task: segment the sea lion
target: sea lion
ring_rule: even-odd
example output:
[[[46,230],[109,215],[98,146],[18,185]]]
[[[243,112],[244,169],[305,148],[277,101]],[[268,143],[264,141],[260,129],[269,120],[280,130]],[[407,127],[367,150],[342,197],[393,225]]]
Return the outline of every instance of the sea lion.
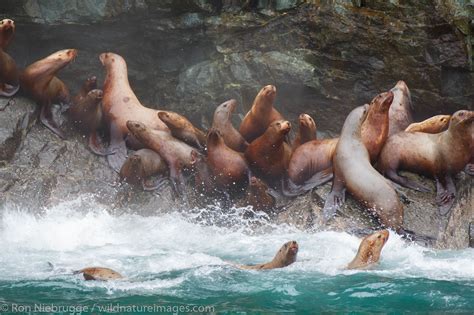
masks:
[[[349,264],[346,269],[364,269],[372,266],[377,263],[380,259],[381,252],[389,237],[389,233],[388,230],[381,230],[367,236],[363,238],[361,242],[357,253],[355,257]]]
[[[194,174],[195,183],[195,187],[198,192],[202,194],[209,195],[214,195],[217,191],[217,187],[206,157],[194,150],[191,153],[191,159],[192,171]]]
[[[276,97],[276,87],[272,85],[267,85],[260,90],[256,97],[250,110],[244,118],[240,126],[239,131],[240,133],[249,144],[251,142],[263,134],[272,122],[278,120],[284,120],[283,116],[275,109],[273,105]]]
[[[159,111],[158,116],[168,127],[171,131],[171,134],[176,138],[185,142],[190,145],[200,149],[204,149],[206,145],[206,134],[202,131],[194,126],[187,118],[181,115],[171,111]]]
[[[375,214],[383,226],[399,231],[402,229],[403,217],[403,207],[394,189],[384,177],[375,170],[371,164],[368,151],[361,138],[361,131],[362,125],[367,116],[369,106],[365,105],[356,108],[349,114],[344,123],[340,138],[339,139],[333,159],[334,176],[331,191],[327,197],[323,210],[324,220],[326,221],[333,217],[344,202],[346,189],[362,204],[371,212]]]
[[[276,202],[273,196],[268,193],[269,187],[260,179],[254,176],[251,176],[247,190],[246,197],[246,204],[251,206],[256,211],[261,211],[268,212],[274,207]]]
[[[77,55],[77,49],[66,49],[55,52],[47,57],[35,62],[27,67],[20,75],[20,83],[22,87],[37,103],[41,107],[40,118],[41,122],[55,134],[64,139],[66,135],[58,128],[58,124],[53,119],[51,111],[51,105],[57,103],[61,105],[69,105],[71,100],[69,89],[60,79],[55,76],[56,73],[74,60]]]
[[[230,148],[236,151],[240,152],[244,152],[248,145],[248,143],[243,137],[238,130],[234,128],[233,123],[232,125],[231,117],[235,110],[237,105],[237,100],[232,99],[219,105],[216,109],[214,113],[212,128],[218,130],[222,136],[226,145]]]
[[[282,246],[276,254],[272,261],[263,264],[253,265],[242,265],[236,266],[242,269],[255,270],[263,270],[281,268],[286,267],[292,264],[296,261],[298,250],[299,249],[297,241],[289,241]]]
[[[187,169],[191,170],[191,151],[195,150],[187,144],[175,138],[167,131],[153,129],[145,125],[143,122],[131,121],[127,121],[127,126],[131,134],[146,147],[158,153],[166,162],[168,166],[170,174],[170,179],[177,194],[181,195],[183,192],[184,178],[182,172]]]
[[[408,126],[405,130],[405,132],[421,132],[435,134],[444,131],[448,128],[451,115],[436,115],[421,122],[413,123]]]
[[[16,64],[13,58],[8,54],[4,50],[8,45],[13,37],[15,30],[15,25],[13,20],[9,19],[4,19],[0,21],[0,96],[11,97],[18,91],[20,86],[19,81],[19,72],[17,68]]]
[[[88,267],[83,269],[79,270],[73,272],[73,274],[78,274],[82,273],[85,280],[90,280],[105,281],[112,280],[123,279],[123,276],[117,272],[111,269],[102,267]]]
[[[86,97],[88,93],[92,90],[97,89],[97,77],[95,76],[89,76],[84,82],[79,91],[72,99],[72,104],[76,104],[82,101],[82,99]]]
[[[142,105],[131,88],[128,79],[127,65],[123,57],[117,54],[110,52],[100,54],[99,58],[106,71],[106,76],[103,89],[104,93],[102,104],[103,111],[105,119],[109,126],[110,130],[110,150],[115,151],[115,154],[107,156],[109,164],[112,168],[118,172],[126,158],[127,151],[124,139],[127,135],[127,142],[133,148],[141,148],[137,140],[131,136],[127,127],[127,121],[129,120],[141,122],[149,128],[169,132],[169,128],[159,118],[157,114],[159,110],[148,108]]]
[[[207,141],[207,148],[208,152],[207,161],[210,169],[218,186],[222,188],[238,190],[245,186],[248,181],[249,168],[243,154],[228,147],[225,143],[222,136],[219,131],[215,129],[211,129],[208,134]]]
[[[283,120],[277,120],[270,124],[264,134],[259,137],[250,143],[245,152],[245,157],[249,163],[250,168],[261,177],[271,182],[282,178],[285,174],[288,167],[292,152],[290,146],[284,141],[291,128],[290,122]]]
[[[413,189],[429,192],[428,188],[405,177],[398,174],[398,170],[405,170],[429,176],[436,180],[437,194],[436,200],[441,214],[446,215],[453,205],[456,192],[453,176],[459,172],[467,165],[471,158],[472,140],[471,130],[474,119],[474,111],[461,110],[454,113],[451,117],[448,129],[442,133],[432,134],[417,132],[413,133],[401,132],[389,138],[383,149],[378,162],[378,168],[381,173],[400,185]]]
[[[146,191],[154,190],[160,187],[162,182],[161,180],[154,182],[150,182],[149,177],[156,175],[163,175],[168,171],[168,167],[164,159],[159,154],[152,150],[148,149],[140,149],[129,156],[123,165],[119,174],[121,180],[133,185],[142,187]]]
[[[296,148],[305,143],[312,140],[316,140],[317,137],[316,132],[316,125],[313,119],[310,115],[306,114],[302,114],[301,113],[298,119],[299,123],[299,128],[298,133],[292,145],[293,152]]]
[[[390,119],[388,136],[392,135],[405,130],[413,121],[413,113],[412,115],[413,108],[410,91],[408,87],[404,81],[400,80],[391,90],[393,92],[394,96],[392,103],[390,107],[389,116]]]

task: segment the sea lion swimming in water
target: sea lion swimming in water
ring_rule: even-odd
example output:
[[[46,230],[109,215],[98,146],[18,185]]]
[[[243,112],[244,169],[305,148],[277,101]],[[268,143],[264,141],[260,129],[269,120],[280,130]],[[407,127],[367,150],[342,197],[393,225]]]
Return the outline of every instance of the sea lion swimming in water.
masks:
[[[65,138],[64,133],[59,129],[58,124],[52,119],[51,105],[57,103],[61,105],[69,105],[71,100],[69,89],[60,79],[55,76],[56,73],[74,60],[77,55],[77,49],[66,49],[55,52],[47,57],[35,62],[27,67],[20,75],[20,83],[22,87],[37,103],[41,107],[40,118],[41,122],[54,133],[63,139]]]
[[[410,91],[408,87],[404,81],[400,80],[391,90],[393,92],[394,96],[392,103],[390,107],[389,115],[390,119],[388,135],[389,137],[397,133],[405,130],[413,121],[413,113],[412,115],[413,108]]]
[[[248,145],[248,143],[240,133],[232,124],[231,117],[235,110],[237,105],[237,100],[232,99],[219,105],[216,109],[214,113],[212,128],[218,130],[222,136],[226,145],[230,148],[236,151],[240,152],[244,152]]]
[[[276,254],[272,261],[266,263],[255,265],[238,265],[237,267],[241,269],[256,270],[263,270],[281,268],[286,267],[292,264],[296,261],[297,255],[299,249],[297,241],[289,241],[282,246]]]
[[[388,230],[382,230],[364,237],[360,244],[358,251],[355,257],[349,264],[346,269],[364,269],[372,266],[377,263],[380,259],[381,252],[389,237],[389,233]]]
[[[181,115],[171,111],[158,111],[158,116],[168,127],[171,131],[171,134],[176,138],[186,143],[199,149],[204,149],[206,145],[206,134],[202,131],[194,126],[187,118]]]
[[[437,193],[436,200],[441,214],[446,215],[450,210],[454,202],[456,191],[453,176],[462,170],[470,162],[472,150],[472,126],[474,119],[474,111],[459,110],[452,115],[450,121],[448,129],[437,134],[401,132],[389,138],[383,149],[378,162],[378,168],[381,173],[400,185],[413,189],[426,192],[430,191],[427,187],[398,174],[398,170],[405,170],[429,176],[436,180]]]
[[[82,273],[85,280],[89,280],[104,281],[112,280],[123,279],[123,276],[117,272],[111,269],[102,267],[88,267],[83,269],[79,270],[73,272],[73,274],[80,274]]]
[[[16,64],[13,58],[3,50],[8,46],[14,35],[15,31],[15,24],[13,20],[9,19],[4,19],[0,21],[0,96],[11,97],[18,91],[20,86],[19,81],[19,72],[17,68]]]

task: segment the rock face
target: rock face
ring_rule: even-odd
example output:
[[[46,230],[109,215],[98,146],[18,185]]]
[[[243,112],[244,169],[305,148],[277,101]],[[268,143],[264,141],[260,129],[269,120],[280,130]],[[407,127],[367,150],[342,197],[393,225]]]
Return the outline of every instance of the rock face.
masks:
[[[103,51],[113,51],[124,56],[128,64],[130,82],[141,102],[150,107],[171,109],[187,116],[192,122],[205,128],[209,127],[215,107],[229,98],[238,99],[241,116],[248,110],[257,92],[264,84],[277,85],[276,107],[293,122],[303,111],[313,116],[320,130],[327,134],[338,134],[346,115],[354,107],[367,102],[375,95],[390,88],[402,78],[411,89],[416,118],[422,119],[435,114],[450,113],[462,108],[473,109],[474,77],[472,66],[472,6],[459,1],[424,1],[404,3],[371,0],[363,1],[272,1],[205,1],[201,0],[167,1],[130,0],[124,1],[98,0],[76,1],[4,0],[0,5],[0,14],[17,20],[17,34],[8,50],[21,68],[59,49],[79,48],[77,60],[58,74],[75,92],[88,75],[97,75],[101,83],[105,74],[97,57]],[[60,140],[36,122],[36,106],[28,99],[18,96],[10,100],[0,99],[0,208],[15,206],[34,211],[63,200],[90,193],[96,200],[116,211],[136,211],[144,215],[164,212],[178,204],[184,209],[206,206],[209,202],[197,196],[176,202],[168,185],[153,194],[118,185],[118,177],[107,165],[105,159],[91,154],[86,146],[86,140],[74,131],[68,130],[68,140]],[[461,174],[457,181],[459,195],[455,206],[447,217],[440,217],[434,203],[434,194],[422,194],[400,188],[400,193],[405,204],[405,227],[436,239],[431,245],[444,248],[461,248],[469,245],[469,222],[474,222],[472,178]],[[273,220],[306,228],[322,228],[320,214],[330,183],[299,198],[279,200],[277,213],[272,215]],[[329,228],[358,232],[375,226],[374,221],[349,197],[347,204]],[[236,114],[235,124],[240,123]]]

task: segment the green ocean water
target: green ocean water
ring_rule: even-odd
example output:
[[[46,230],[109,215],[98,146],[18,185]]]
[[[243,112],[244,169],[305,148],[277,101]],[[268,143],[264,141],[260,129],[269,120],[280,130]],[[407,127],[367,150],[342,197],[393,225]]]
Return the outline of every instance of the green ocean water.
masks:
[[[307,232],[284,226],[271,225],[263,216],[250,221],[242,219],[240,208],[224,214],[217,209],[195,209],[188,214],[178,213],[147,217],[134,214],[112,215],[103,209],[80,199],[48,209],[40,215],[24,212],[20,209],[7,209],[0,218],[0,313],[74,313],[186,313],[194,311],[204,313],[290,313],[349,312],[362,313],[441,312],[474,313],[474,250],[450,251],[432,250],[404,241],[392,233],[382,253],[381,262],[375,268],[364,271],[348,271],[343,268],[354,257],[360,241],[357,237],[341,232],[319,231]],[[300,249],[297,262],[287,268],[260,272],[238,270],[227,262],[256,263],[269,261],[283,243],[292,239],[299,241]],[[71,272],[87,266],[104,266],[120,271],[127,279],[107,282],[87,282]],[[221,217],[219,224],[212,224],[213,217]],[[206,216],[206,225],[202,220]]]

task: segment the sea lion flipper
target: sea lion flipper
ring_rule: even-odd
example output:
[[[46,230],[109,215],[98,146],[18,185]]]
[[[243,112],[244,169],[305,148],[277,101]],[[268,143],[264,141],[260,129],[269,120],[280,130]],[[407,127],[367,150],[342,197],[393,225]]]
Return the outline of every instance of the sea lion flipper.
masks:
[[[426,186],[419,183],[413,181],[403,176],[401,176],[394,170],[388,170],[386,173],[387,177],[389,178],[396,183],[397,183],[405,187],[415,190],[423,192],[431,192],[431,190],[427,187]]]
[[[49,104],[43,104],[41,107],[40,118],[41,122],[49,129],[54,133],[60,137],[61,139],[65,139],[66,138],[63,132],[59,128],[57,124],[53,119],[51,109],[51,105]]]
[[[104,156],[112,154],[115,154],[115,150],[110,150],[110,148],[105,148],[100,145],[100,141],[98,137],[97,131],[90,132],[88,144],[91,151],[95,154],[100,156]]]
[[[0,86],[0,96],[9,97],[10,97],[16,94],[18,91],[21,85],[13,86],[5,83]]]
[[[437,194],[436,201],[439,207],[440,215],[444,215],[448,214],[452,207],[454,203],[456,193],[456,189],[453,180],[451,176],[446,176],[443,178],[436,178]]]
[[[330,181],[333,177],[333,171],[332,167],[330,167],[315,174],[304,183],[303,186],[305,190],[310,190],[316,187],[324,184]]]
[[[341,208],[345,201],[345,188],[343,182],[336,177],[333,180],[333,184],[331,190],[326,199],[325,204],[323,210],[323,220],[325,223],[335,216],[337,210]]]
[[[303,186],[296,185],[290,178],[282,178],[281,183],[281,189],[283,196],[288,197],[295,197],[301,195],[305,193],[310,189],[305,190]]]
[[[113,121],[110,125],[110,141],[109,150],[115,153],[107,155],[107,159],[110,166],[113,169],[117,172],[119,172],[127,157],[127,151],[126,144],[119,129]]]

